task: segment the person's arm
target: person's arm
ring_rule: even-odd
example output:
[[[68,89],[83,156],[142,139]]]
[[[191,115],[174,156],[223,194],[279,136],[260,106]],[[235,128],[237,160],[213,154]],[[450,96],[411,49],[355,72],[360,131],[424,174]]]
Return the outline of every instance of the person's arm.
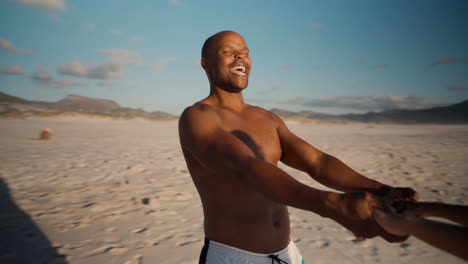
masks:
[[[464,226],[459,226],[412,216],[404,216],[375,209],[373,212],[374,217],[380,226],[390,233],[397,235],[412,235],[422,240],[427,243],[464,259],[468,261],[468,252],[465,247],[468,243],[468,228]]]
[[[445,218],[461,225],[468,226],[468,206],[464,205],[449,204],[445,203],[437,202],[419,202],[415,203],[403,202],[397,202],[397,208],[402,214],[410,216],[433,217],[438,217]]]
[[[323,185],[343,192],[358,191],[365,191],[382,196],[387,196],[392,199],[397,198],[412,200],[417,200],[418,194],[410,188],[394,188],[390,186],[368,178],[355,171],[338,159],[315,148],[292,133],[280,118],[272,114],[277,124],[277,129],[283,151],[281,161],[287,165],[307,173],[313,178]]]
[[[182,148],[189,153],[203,166],[217,175],[224,175],[235,178],[250,188],[254,189],[272,201],[294,207],[314,212],[322,216],[331,218],[344,226],[357,235],[365,237],[380,235],[389,241],[401,241],[402,238],[391,235],[383,231],[372,218],[371,214],[374,207],[390,210],[388,205],[381,199],[368,193],[342,194],[318,190],[301,183],[277,167],[263,160],[256,157],[252,150],[239,139],[223,129],[221,121],[218,115],[209,105],[196,105],[185,110],[179,119],[179,135]]]

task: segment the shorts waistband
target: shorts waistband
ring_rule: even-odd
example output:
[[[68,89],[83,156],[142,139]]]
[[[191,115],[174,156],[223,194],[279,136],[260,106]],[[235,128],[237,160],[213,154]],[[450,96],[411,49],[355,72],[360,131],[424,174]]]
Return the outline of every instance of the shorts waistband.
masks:
[[[281,254],[286,253],[288,249],[293,243],[292,238],[288,245],[284,249],[274,252],[266,254],[260,253],[256,253],[241,249],[234,247],[218,242],[205,238],[205,244],[209,243],[209,250],[219,251],[232,256],[236,256],[250,261],[255,261],[259,262],[264,261],[272,261],[268,256],[273,255],[271,254],[281,256]]]

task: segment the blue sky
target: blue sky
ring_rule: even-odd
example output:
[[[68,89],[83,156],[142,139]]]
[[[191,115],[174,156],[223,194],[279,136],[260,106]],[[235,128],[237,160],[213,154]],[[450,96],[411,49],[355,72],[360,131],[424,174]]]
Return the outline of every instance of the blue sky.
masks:
[[[70,94],[110,99],[126,107],[139,107],[149,111],[162,110],[178,115],[187,106],[207,96],[209,91],[208,81],[199,64],[201,46],[207,37],[222,30],[233,30],[244,36],[249,47],[253,64],[248,88],[244,92],[245,102],[269,109],[273,107],[295,111],[306,110],[328,113],[338,113],[376,111],[395,108],[424,108],[459,102],[468,99],[468,1],[454,1],[409,0],[399,1],[370,0],[366,1],[307,1],[255,0],[222,1],[166,0],[131,1],[125,0],[76,1],[58,0],[0,0],[0,91],[31,100],[56,101]]]

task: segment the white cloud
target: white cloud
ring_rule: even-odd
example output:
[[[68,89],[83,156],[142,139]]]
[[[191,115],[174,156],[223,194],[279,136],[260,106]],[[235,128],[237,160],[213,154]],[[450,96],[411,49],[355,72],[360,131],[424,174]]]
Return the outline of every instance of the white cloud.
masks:
[[[58,71],[61,73],[69,75],[78,76],[84,77],[88,75],[88,71],[85,68],[80,62],[75,60],[70,60],[72,61],[68,61],[65,65],[59,67]]]
[[[87,82],[68,80],[53,80],[52,83],[55,88],[62,88],[73,87],[77,87],[88,86],[88,84]]]
[[[284,104],[290,104],[301,105],[311,107],[326,107],[341,108],[361,110],[372,110],[376,111],[380,110],[403,109],[421,109],[447,105],[442,102],[430,100],[419,96],[397,96],[375,95],[377,96],[359,97],[345,97],[329,98],[309,99],[299,98],[280,102]]]
[[[66,7],[65,0],[10,0],[10,2],[14,2],[22,4],[38,10],[43,12],[49,16],[50,18],[57,19],[56,13],[60,12],[64,12],[67,8]]]
[[[124,66],[121,64],[114,62],[106,62],[104,63],[96,66],[92,66],[88,68],[88,76],[86,77],[98,79],[119,78],[123,77],[124,73]]]
[[[447,64],[462,64],[467,65],[468,63],[468,57],[451,57],[447,56],[449,57],[444,57],[439,59],[432,63],[432,66],[435,66]]]
[[[375,64],[374,67],[375,68],[379,69],[380,68],[387,68],[391,66],[388,64]]]
[[[361,59],[357,61],[356,60],[355,64],[360,65],[365,65],[366,63],[367,62],[363,59]]]
[[[12,0],[12,1],[27,5],[32,7],[46,10],[57,11],[64,11],[66,10],[66,6],[64,0]]]
[[[468,90],[468,86],[463,84],[453,84],[455,85],[451,85],[447,88],[451,91],[464,91]]]
[[[318,22],[313,22],[308,24],[310,25],[309,26],[316,28],[322,28],[324,25]]]
[[[117,85],[117,83],[109,82],[98,82],[97,85],[101,87],[109,87]]]
[[[132,64],[138,64],[142,62],[142,60],[141,56],[138,52],[129,50],[113,49],[101,49],[96,51],[96,53],[101,54],[105,54],[110,55],[110,61],[111,61],[125,65]]]
[[[113,35],[122,36],[124,35],[124,33],[118,30],[113,29],[113,30],[110,31]]]
[[[128,40],[132,42],[134,42],[143,41],[144,39],[143,37],[137,36],[130,36]]]
[[[166,65],[166,64],[170,62],[178,60],[176,59],[178,58],[174,55],[170,55],[165,58],[156,60],[156,61],[153,66],[155,68],[158,70],[163,69]]]
[[[43,86],[58,88],[76,87],[83,86],[88,86],[87,82],[68,80],[54,80],[47,70],[41,67],[40,66],[32,77],[33,81],[34,80],[39,84]]]
[[[99,54],[106,54],[110,56],[109,60],[106,61],[101,64],[95,65],[84,66],[78,61],[74,60],[68,61],[65,65],[58,67],[58,72],[68,75],[91,78],[97,79],[120,78],[124,75],[124,70],[125,66],[130,65],[141,64],[142,60],[140,54],[137,52],[128,50],[110,49],[102,49],[95,51]]]
[[[68,75],[81,77],[85,77],[99,79],[115,78],[119,78],[123,76],[123,65],[118,63],[109,61],[99,65],[92,65],[85,68],[79,61],[69,61],[64,65],[59,67],[58,72]]]
[[[127,38],[128,41],[133,42],[137,42],[144,41],[144,37],[135,35],[131,36],[119,30],[114,29],[110,31],[111,33],[112,34],[116,36]]]
[[[49,82],[53,79],[51,75],[49,74],[47,70],[41,67],[39,67],[36,72],[33,76],[32,78],[35,80],[45,82]]]
[[[255,94],[262,96],[265,96],[270,95],[276,92],[280,91],[280,87],[276,86],[272,86],[270,89],[262,90],[263,91],[259,91]]]
[[[24,72],[21,66],[17,65],[9,65],[5,67],[1,66],[0,67],[0,74],[4,74],[19,75],[24,74]]]
[[[174,6],[181,6],[181,3],[177,0],[169,0],[169,3]]]
[[[8,51],[15,52],[27,55],[33,55],[33,53],[32,51],[16,48],[11,42],[6,39],[0,38],[0,48],[1,48]]]
[[[87,31],[92,32],[95,30],[96,26],[97,25],[90,23],[86,23],[88,24],[84,24],[83,23],[82,28]]]
[[[271,103],[274,101],[270,99],[251,98],[246,98],[246,100],[244,100],[250,104],[251,103],[265,104],[263,103]]]

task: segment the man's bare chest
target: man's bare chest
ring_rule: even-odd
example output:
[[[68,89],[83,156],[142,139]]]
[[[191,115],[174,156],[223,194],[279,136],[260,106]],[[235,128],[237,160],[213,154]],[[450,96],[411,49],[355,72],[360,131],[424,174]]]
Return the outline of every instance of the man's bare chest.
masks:
[[[253,114],[249,116],[241,116],[233,115],[223,116],[222,119],[223,129],[237,138],[244,144],[248,146],[252,150],[256,157],[274,164],[281,158],[282,151],[275,123],[268,117],[256,114]]]

